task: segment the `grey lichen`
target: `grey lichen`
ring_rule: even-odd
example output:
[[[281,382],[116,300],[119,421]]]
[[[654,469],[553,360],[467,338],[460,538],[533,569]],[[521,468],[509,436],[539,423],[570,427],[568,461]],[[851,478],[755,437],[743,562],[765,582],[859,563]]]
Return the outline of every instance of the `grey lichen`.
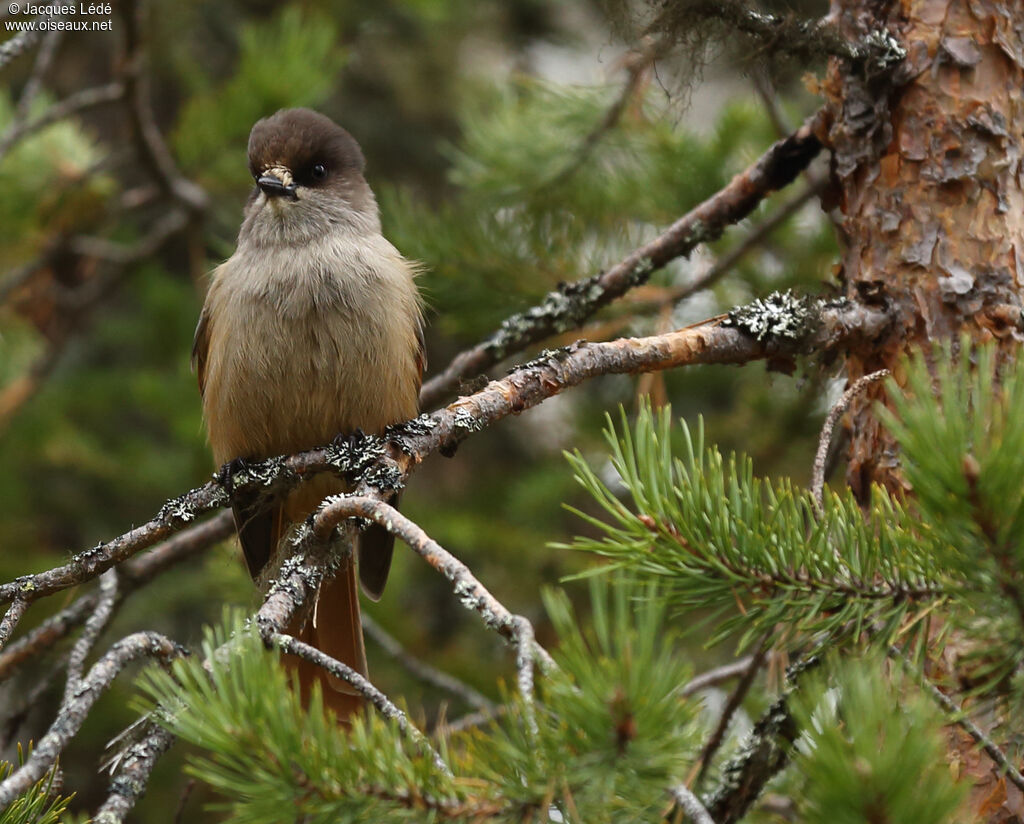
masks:
[[[564,362],[575,352],[579,350],[581,346],[585,345],[585,341],[580,340],[566,346],[553,349],[544,349],[534,358],[524,363],[511,367],[506,373],[510,375],[520,371],[547,366],[559,362]]]
[[[722,323],[723,326],[740,329],[761,342],[777,341],[790,343],[803,340],[816,329],[819,317],[819,308],[815,299],[788,291],[784,293],[775,292],[762,299],[758,299],[747,305],[733,309]]]
[[[484,427],[484,422],[467,409],[463,408],[459,408],[455,413],[452,420],[452,427],[462,433],[468,434],[482,430]]]

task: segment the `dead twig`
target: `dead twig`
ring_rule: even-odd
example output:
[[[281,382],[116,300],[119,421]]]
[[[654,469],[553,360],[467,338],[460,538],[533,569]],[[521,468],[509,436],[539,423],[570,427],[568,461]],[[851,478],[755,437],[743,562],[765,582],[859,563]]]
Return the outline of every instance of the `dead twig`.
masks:
[[[134,744],[120,757],[110,782],[108,795],[92,820],[93,824],[123,824],[145,791],[156,761],[174,744],[175,736],[149,721],[146,735]]]
[[[989,736],[968,717],[965,710],[939,689],[939,687],[918,670],[902,650],[895,646],[889,646],[888,655],[898,661],[919,686],[945,711],[950,714],[950,720],[967,732],[980,748],[984,750],[999,769],[1018,789],[1024,791],[1024,776]]]
[[[824,504],[824,487],[829,448],[831,444],[833,432],[836,424],[849,407],[853,400],[872,384],[889,375],[889,370],[883,369],[861,377],[848,388],[828,413],[821,432],[812,473],[811,489],[818,512],[822,513]]]
[[[533,665],[535,658],[546,670],[556,667],[552,658],[534,639],[532,626],[524,617],[513,614],[486,589],[465,565],[437,543],[419,526],[388,504],[373,498],[357,496],[335,496],[327,499],[313,517],[309,533],[322,541],[344,520],[354,517],[364,518],[380,525],[403,540],[409,547],[451,582],[461,605],[479,614],[487,626],[511,642],[516,652],[517,680],[526,705],[527,722],[535,732],[536,722],[533,714]]]
[[[686,786],[681,784],[670,789],[670,793],[678,806],[690,819],[695,824],[716,824],[707,810],[694,793],[689,790]]]
[[[724,741],[726,733],[734,715],[742,703],[766,659],[767,653],[766,641],[762,641],[756,653],[750,657],[746,670],[742,674],[738,683],[730,695],[716,726],[703,748],[698,759],[699,767],[696,777],[695,786],[699,789],[707,774],[712,760]]]
[[[29,605],[29,600],[22,598],[16,598],[11,604],[0,623],[0,650],[13,632],[17,624],[23,616]]]

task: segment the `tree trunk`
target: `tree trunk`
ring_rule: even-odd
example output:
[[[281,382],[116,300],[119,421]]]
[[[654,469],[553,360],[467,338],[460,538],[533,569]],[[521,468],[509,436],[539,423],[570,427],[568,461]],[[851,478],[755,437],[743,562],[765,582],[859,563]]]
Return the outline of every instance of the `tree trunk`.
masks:
[[[906,47],[907,59],[892,73],[833,61],[825,87],[832,120],[825,140],[833,151],[833,185],[846,246],[841,270],[848,296],[886,306],[896,318],[887,338],[876,348],[853,353],[847,363],[849,381],[881,368],[890,368],[899,381],[899,356],[935,341],[955,341],[964,333],[976,342],[998,338],[1005,353],[1020,341],[1024,244],[1024,172],[1021,155],[1024,139],[1024,13],[1018,0],[833,0],[833,15],[847,37],[860,41],[871,32],[889,32]],[[882,385],[876,384],[851,407],[848,482],[864,502],[874,481],[897,493],[902,486],[895,446],[872,412],[872,404],[884,396]]]
[[[847,363],[848,380],[887,367],[902,384],[899,361],[906,352],[941,341],[957,343],[962,334],[976,342],[997,339],[1003,356],[1013,353],[1022,337],[1022,298],[1024,251],[1024,11],[1019,0],[905,0],[901,3],[866,0],[833,0],[833,15],[847,37],[860,41],[870,32],[888,31],[904,45],[908,57],[895,72],[875,72],[834,60],[825,88],[831,119],[824,142],[833,149],[832,187],[846,244],[841,273],[849,297],[887,307],[895,321],[880,345],[851,353]],[[867,502],[873,482],[898,495],[904,490],[894,441],[872,412],[873,403],[884,398],[884,387],[877,382],[851,406],[847,481],[862,502]],[[956,770],[972,779],[971,812],[986,822],[1020,821],[1024,802],[967,735],[955,728],[949,728],[949,756]]]

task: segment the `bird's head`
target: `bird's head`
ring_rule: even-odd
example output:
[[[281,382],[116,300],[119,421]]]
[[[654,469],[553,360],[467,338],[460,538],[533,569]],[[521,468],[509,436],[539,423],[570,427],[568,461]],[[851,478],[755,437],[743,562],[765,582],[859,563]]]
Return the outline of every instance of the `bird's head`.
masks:
[[[247,205],[242,235],[261,243],[285,243],[291,245],[307,243],[328,232],[341,231],[359,234],[380,231],[376,201],[363,176],[365,161],[359,145],[350,134],[327,117],[308,109],[296,108],[281,110],[256,122],[250,134],[248,149],[249,168],[256,185]]]

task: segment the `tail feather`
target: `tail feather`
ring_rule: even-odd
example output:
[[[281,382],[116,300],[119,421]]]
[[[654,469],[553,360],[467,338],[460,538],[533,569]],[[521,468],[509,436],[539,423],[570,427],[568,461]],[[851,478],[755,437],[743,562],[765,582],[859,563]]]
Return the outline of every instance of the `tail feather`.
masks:
[[[296,656],[283,655],[282,660],[285,666],[297,676],[301,698],[305,706],[309,705],[313,684],[319,682],[325,708],[334,712],[339,721],[344,723],[351,717],[361,711],[363,704],[362,697],[334,689],[327,681],[329,677],[322,668]],[[311,621],[307,621],[304,626],[296,626],[297,620],[287,629],[290,634],[306,643],[319,648]]]
[[[354,560],[349,560],[333,579],[323,583],[318,595],[312,622],[314,645],[325,653],[349,666],[365,677],[368,673],[361,622],[356,567]],[[353,694],[353,688],[343,680],[327,674],[327,683],[336,690]]]

